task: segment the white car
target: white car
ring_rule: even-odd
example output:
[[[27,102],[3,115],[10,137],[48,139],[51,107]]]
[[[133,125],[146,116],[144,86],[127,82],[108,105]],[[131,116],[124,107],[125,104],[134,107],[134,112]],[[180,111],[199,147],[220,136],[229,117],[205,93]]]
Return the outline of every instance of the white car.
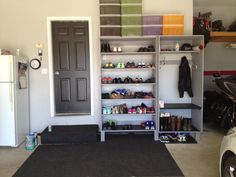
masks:
[[[225,135],[222,141],[220,153],[220,164],[219,168],[220,170],[220,176],[223,177],[236,177],[236,127],[233,127],[235,128],[229,130],[226,136]]]

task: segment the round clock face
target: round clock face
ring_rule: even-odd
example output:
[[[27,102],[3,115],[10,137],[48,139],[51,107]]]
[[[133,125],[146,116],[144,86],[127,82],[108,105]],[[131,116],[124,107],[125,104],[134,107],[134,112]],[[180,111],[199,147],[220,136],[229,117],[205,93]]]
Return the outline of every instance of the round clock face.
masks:
[[[39,69],[41,65],[41,63],[39,59],[32,59],[30,62],[30,67],[33,69]]]

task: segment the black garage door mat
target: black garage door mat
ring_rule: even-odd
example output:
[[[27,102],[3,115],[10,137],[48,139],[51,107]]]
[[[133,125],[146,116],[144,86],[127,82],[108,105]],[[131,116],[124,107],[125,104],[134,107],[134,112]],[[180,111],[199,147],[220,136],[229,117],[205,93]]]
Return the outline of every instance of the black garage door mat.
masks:
[[[13,176],[14,177],[132,177],[182,177],[184,176],[165,146],[165,145],[159,142],[154,142],[152,137],[144,135],[114,135],[108,138],[105,143],[96,142],[94,143],[88,143],[69,145],[42,145],[37,148]]]

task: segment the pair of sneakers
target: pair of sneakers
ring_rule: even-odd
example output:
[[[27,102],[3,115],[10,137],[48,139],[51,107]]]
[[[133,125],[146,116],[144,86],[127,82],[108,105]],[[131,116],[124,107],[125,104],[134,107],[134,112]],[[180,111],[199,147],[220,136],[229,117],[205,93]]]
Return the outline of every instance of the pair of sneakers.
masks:
[[[116,68],[120,68],[121,69],[125,68],[125,64],[122,62],[118,63],[116,66]]]
[[[117,128],[116,121],[112,120],[107,120],[103,125],[103,130],[116,130]]]
[[[112,50],[112,52],[122,52],[122,48],[120,47],[113,47]]]
[[[107,63],[102,67],[105,68],[115,68],[115,65],[111,63]]]
[[[111,84],[113,80],[111,77],[106,77],[102,78],[102,84]]]
[[[145,130],[155,130],[155,122],[153,121],[146,121],[145,124]]]
[[[103,114],[111,114],[111,108],[109,107],[103,107],[102,110]]]

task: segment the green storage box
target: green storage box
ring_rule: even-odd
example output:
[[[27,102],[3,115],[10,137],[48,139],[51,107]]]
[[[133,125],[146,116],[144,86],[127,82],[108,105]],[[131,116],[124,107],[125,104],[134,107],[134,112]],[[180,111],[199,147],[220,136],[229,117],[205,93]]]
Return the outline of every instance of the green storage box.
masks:
[[[129,3],[127,4],[132,3],[142,3],[142,0],[121,0],[121,4],[126,4]]]
[[[128,16],[122,15],[121,18],[121,24],[124,25],[142,25],[142,16]]]
[[[121,12],[122,16],[124,13],[124,15],[127,14],[127,15],[129,14],[133,15],[131,14],[140,14],[141,16],[142,12],[142,6],[140,5],[121,5]]]
[[[122,36],[142,36],[142,27],[140,26],[134,26],[136,27],[132,26],[122,26],[121,28],[121,32]]]

